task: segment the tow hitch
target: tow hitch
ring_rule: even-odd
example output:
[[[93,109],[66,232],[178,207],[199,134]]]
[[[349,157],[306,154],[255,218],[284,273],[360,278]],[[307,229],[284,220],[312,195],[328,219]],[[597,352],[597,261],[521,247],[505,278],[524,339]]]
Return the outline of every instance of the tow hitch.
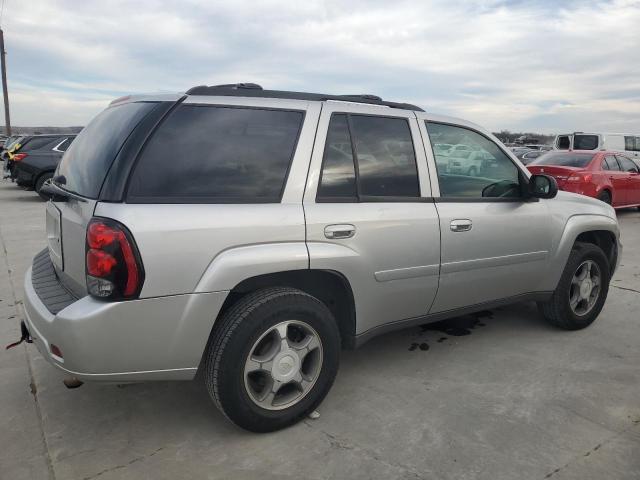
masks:
[[[21,344],[22,342],[33,343],[33,341],[29,331],[24,321],[20,322],[21,333],[21,337],[19,341],[10,344],[6,346],[6,350],[7,350]]]
[[[83,382],[75,377],[66,377],[63,381],[64,385],[69,389],[74,389],[79,387],[83,385]]]

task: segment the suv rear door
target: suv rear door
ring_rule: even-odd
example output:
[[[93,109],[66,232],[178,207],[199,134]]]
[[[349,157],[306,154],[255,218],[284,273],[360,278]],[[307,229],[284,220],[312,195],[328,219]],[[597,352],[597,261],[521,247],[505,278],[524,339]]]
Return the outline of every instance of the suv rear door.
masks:
[[[553,238],[549,218],[549,211],[545,201],[529,200],[522,196],[520,186],[525,173],[519,169],[513,159],[490,137],[469,124],[451,124],[451,119],[417,113],[431,168],[435,205],[439,214],[442,247],[439,291],[430,313],[437,313],[515,297],[520,295],[538,291],[543,281]],[[479,178],[467,174],[453,175],[435,170],[437,160],[430,147],[430,143],[456,143],[463,140],[487,152],[493,157],[490,168],[484,170]]]
[[[357,335],[386,323],[422,316],[428,312],[437,291],[440,259],[440,234],[437,213],[432,201],[424,148],[413,111],[340,102],[326,102],[322,107],[304,198],[307,240],[311,269],[336,270],[346,276],[353,290],[357,305]]]

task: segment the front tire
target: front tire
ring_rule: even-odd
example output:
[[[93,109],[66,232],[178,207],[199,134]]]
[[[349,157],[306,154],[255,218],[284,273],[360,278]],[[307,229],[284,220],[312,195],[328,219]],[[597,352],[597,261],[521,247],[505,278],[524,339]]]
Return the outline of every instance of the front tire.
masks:
[[[242,298],[223,315],[210,343],[205,357],[204,374],[205,384],[213,401],[226,417],[238,426],[253,432],[270,432],[292,425],[313,411],[322,401],[332,386],[339,365],[340,337],[336,323],[331,313],[323,303],[314,297],[296,289],[283,287],[274,287],[253,292]]]
[[[610,277],[610,268],[609,263],[604,253],[598,246],[587,243],[577,242],[572,250],[558,285],[551,299],[547,302],[538,303],[539,309],[547,321],[556,327],[567,330],[577,330],[587,327],[597,318],[603,307],[608,293]]]

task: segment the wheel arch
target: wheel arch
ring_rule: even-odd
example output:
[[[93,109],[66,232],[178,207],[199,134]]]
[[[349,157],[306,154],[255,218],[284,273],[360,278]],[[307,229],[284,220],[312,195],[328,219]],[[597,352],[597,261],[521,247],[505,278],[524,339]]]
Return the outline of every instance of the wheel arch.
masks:
[[[616,237],[614,233],[608,230],[590,230],[581,233],[577,236],[574,244],[578,242],[594,244],[595,245],[602,249],[609,262],[609,265],[615,267],[611,269],[610,273],[611,277],[617,263],[618,251]]]
[[[611,269],[610,275],[613,275],[619,259],[621,246],[619,242],[619,227],[617,221],[613,218],[605,215],[593,214],[582,214],[569,217],[561,237],[555,249],[555,254],[550,258],[548,278],[552,284],[548,285],[548,290],[555,290],[570,253],[576,242],[592,243],[603,249],[610,261]]]
[[[53,174],[55,173],[55,169],[48,169],[50,170],[45,170],[41,171],[36,175],[34,180],[33,183],[34,188],[35,188],[42,177],[48,174],[54,175]]]
[[[289,270],[252,276],[241,281],[231,289],[225,300],[214,325],[219,323],[219,320],[226,311],[241,298],[254,291],[275,286],[295,288],[315,297],[327,306],[336,320],[340,333],[343,347],[351,349],[355,347],[356,317],[354,295],[350,284],[347,278],[339,272],[334,270],[307,269]]]

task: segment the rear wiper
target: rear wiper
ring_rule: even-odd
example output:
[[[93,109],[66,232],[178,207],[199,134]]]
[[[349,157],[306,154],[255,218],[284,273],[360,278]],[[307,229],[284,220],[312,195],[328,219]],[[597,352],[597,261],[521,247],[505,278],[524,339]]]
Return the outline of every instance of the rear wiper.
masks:
[[[50,179],[46,180],[41,188],[40,192],[44,193],[45,195],[49,196],[52,201],[67,202],[70,198],[82,202],[87,202],[87,199],[81,196],[74,193],[68,191],[60,187],[55,180],[56,180],[60,177],[54,177],[54,179]]]

